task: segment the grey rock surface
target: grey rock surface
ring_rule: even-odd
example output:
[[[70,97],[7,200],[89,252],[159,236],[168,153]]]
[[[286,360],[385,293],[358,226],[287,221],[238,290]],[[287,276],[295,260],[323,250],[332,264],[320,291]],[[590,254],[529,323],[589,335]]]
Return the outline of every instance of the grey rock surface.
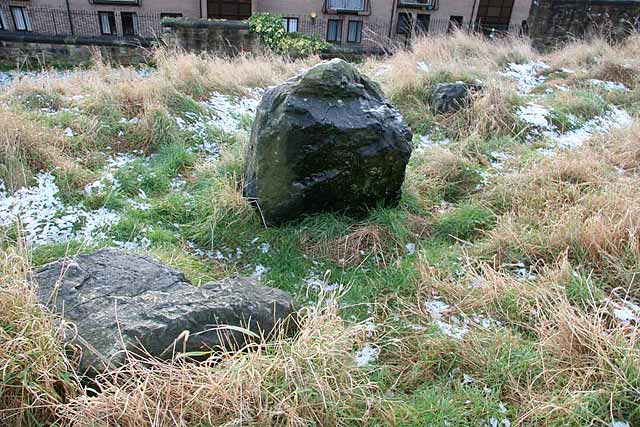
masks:
[[[454,83],[442,83],[433,85],[431,92],[431,100],[430,98],[431,108],[438,113],[448,113],[457,111],[468,103],[472,94],[482,88],[478,85],[471,84],[460,82]]]
[[[304,73],[278,86],[267,90],[259,106],[251,134],[244,177],[244,195],[257,205],[264,220],[269,224],[278,224],[312,213],[327,211],[342,211],[359,214],[377,205],[393,205],[399,200],[407,162],[410,158],[412,133],[397,110],[390,105],[379,86],[343,60],[335,59],[315,66]]]
[[[174,350],[191,352],[245,343],[246,335],[236,330],[228,330],[221,335],[219,325],[228,325],[247,328],[256,333],[269,334],[277,322],[293,313],[293,301],[286,292],[258,285],[252,278],[238,278],[194,287],[181,272],[148,257],[129,253],[116,249],[103,249],[89,255],[81,255],[72,260],[53,262],[34,273],[40,301],[77,325],[78,335],[73,341],[83,350],[79,370],[93,372],[102,370],[109,365],[116,366],[125,360],[123,349],[142,354],[142,348],[150,355],[161,358],[170,358]],[[186,344],[182,338],[175,343],[184,331],[190,331]]]

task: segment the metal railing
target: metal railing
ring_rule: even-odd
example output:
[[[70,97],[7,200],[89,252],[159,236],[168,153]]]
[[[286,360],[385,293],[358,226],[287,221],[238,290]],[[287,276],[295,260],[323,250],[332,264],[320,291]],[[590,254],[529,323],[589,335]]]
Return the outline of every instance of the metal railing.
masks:
[[[4,31],[16,33],[61,36],[126,37],[131,37],[148,39],[158,37],[161,33],[161,21],[162,15],[158,13],[142,13],[134,12],[133,18],[130,12],[113,11],[113,21],[114,27],[109,26],[109,34],[105,34],[99,11],[75,10],[68,11],[63,8],[22,7],[30,22],[29,30],[22,30],[16,27],[16,23],[13,17],[16,11],[10,9],[17,7],[13,5],[0,4],[1,9],[8,27]]]

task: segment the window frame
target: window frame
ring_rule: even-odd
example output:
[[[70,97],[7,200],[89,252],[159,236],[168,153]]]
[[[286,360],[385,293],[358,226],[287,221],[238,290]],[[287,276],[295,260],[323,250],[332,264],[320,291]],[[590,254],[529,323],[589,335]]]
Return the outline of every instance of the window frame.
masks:
[[[98,11],[98,16],[101,35],[106,36],[117,36],[117,29],[116,25],[115,12],[111,11]],[[107,33],[104,31],[103,20],[104,15],[108,18],[108,22],[111,32]]]
[[[342,31],[344,23],[344,19],[327,19],[327,27],[326,42],[334,44],[342,44]],[[332,41],[329,37],[331,25],[332,23],[336,23],[336,39]]]
[[[3,9],[0,6],[0,31],[9,31],[9,24]]]
[[[160,17],[161,19],[166,18],[182,18],[183,16],[183,14],[182,13],[172,12],[163,12],[165,13],[160,13]]]
[[[346,42],[350,44],[362,44],[362,39],[363,27],[364,25],[363,20],[357,20],[349,20],[347,26],[347,33]],[[352,24],[356,25],[356,39],[354,40],[350,39]]]
[[[137,12],[133,11],[120,11],[120,17],[122,28],[123,37],[124,36],[134,37],[139,36],[139,25],[138,16]],[[128,35],[125,31],[124,18],[126,16],[130,16],[132,20],[132,25],[133,33]]]
[[[15,31],[24,32],[32,32],[33,30],[30,17],[27,8],[23,6],[15,6],[11,5],[9,6],[15,30]],[[20,15],[22,25],[18,25],[18,22],[16,13],[18,10]]]
[[[295,33],[299,32],[299,18],[297,17],[283,17],[284,22],[285,30],[288,33]],[[291,29],[291,24],[294,23],[295,21],[295,29],[293,32]]]

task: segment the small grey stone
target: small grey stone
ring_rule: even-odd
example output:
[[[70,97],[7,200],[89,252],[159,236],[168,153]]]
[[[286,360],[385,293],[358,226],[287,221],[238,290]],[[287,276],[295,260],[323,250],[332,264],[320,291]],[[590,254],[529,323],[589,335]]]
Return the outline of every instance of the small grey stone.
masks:
[[[480,85],[471,84],[460,82],[454,83],[442,83],[433,85],[431,92],[431,100],[430,98],[431,108],[438,113],[448,113],[456,111],[468,103],[471,95],[473,92],[481,89]]]

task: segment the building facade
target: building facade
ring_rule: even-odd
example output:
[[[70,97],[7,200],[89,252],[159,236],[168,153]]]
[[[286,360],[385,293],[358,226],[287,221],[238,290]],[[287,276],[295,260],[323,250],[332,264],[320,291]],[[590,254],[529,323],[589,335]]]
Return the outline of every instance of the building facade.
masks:
[[[457,26],[468,28],[481,28],[487,31],[507,31],[521,25],[528,17],[531,0],[179,0],[0,0],[0,31],[59,35],[152,38],[161,34],[161,17],[179,17],[241,20],[259,12],[268,12],[284,16],[287,30],[311,34],[338,45],[352,46],[373,45],[391,40],[409,40],[417,34],[446,32]]]

